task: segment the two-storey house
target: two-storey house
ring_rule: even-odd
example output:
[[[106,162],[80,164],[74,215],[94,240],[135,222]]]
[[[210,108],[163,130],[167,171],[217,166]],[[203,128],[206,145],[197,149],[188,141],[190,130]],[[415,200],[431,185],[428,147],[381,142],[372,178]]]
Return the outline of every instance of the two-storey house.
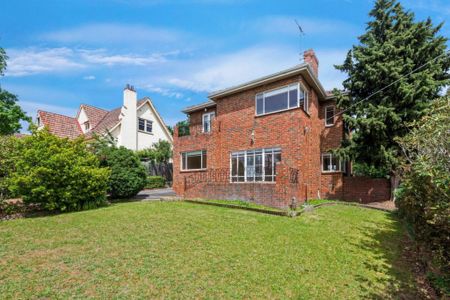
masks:
[[[366,202],[389,197],[384,189],[374,192],[372,182],[362,178],[359,182],[345,179],[349,172],[350,165],[332,154],[330,150],[338,148],[344,136],[343,121],[338,109],[333,95],[325,91],[318,78],[319,62],[313,50],[309,50],[304,53],[304,63],[279,72],[222,90],[211,93],[207,102],[186,108],[183,112],[187,114],[189,119],[189,132],[182,132],[176,127],[174,139],[174,189],[178,195],[188,198],[233,199],[248,200],[276,207],[287,207],[293,201],[302,202],[308,199],[323,198],[343,199],[350,198]],[[361,186],[355,195],[353,185]]]

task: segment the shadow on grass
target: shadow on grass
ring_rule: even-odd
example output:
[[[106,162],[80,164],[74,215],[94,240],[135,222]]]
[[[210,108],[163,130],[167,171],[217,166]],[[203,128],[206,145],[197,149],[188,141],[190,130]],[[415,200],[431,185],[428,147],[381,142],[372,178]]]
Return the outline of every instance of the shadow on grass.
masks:
[[[411,239],[406,233],[404,226],[395,213],[387,213],[389,221],[383,226],[377,226],[368,222],[363,224],[359,229],[360,233],[364,238],[356,242],[350,239],[349,243],[356,249],[354,251],[362,252],[367,254],[367,259],[363,261],[364,267],[375,274],[374,278],[369,278],[358,275],[354,279],[359,283],[363,299],[432,299],[433,297],[421,277],[413,267],[414,263],[413,247]]]

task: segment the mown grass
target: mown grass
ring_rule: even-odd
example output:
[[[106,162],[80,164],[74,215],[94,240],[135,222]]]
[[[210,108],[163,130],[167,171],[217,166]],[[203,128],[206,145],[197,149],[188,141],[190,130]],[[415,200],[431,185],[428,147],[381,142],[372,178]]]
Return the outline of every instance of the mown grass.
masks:
[[[280,212],[284,212],[284,210],[272,207],[259,204],[247,201],[237,200],[220,200],[214,199],[208,200],[203,199],[199,202],[204,202],[229,205],[237,206],[245,208],[251,208]]]
[[[399,223],[389,213],[346,206],[333,206],[320,208],[296,218],[284,218],[247,211],[179,202],[135,202],[118,204],[96,210],[29,219],[0,222],[0,294],[2,299],[35,298],[245,298],[348,299],[372,298],[388,299],[415,293],[413,279],[408,267],[400,256],[404,232]]]

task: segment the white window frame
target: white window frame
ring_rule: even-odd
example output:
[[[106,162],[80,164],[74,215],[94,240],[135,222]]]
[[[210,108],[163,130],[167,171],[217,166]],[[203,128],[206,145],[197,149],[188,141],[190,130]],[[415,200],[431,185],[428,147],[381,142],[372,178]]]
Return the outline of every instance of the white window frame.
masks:
[[[243,151],[235,151],[230,154],[230,183],[276,183],[276,174],[275,169],[276,171],[275,165],[276,165],[274,157],[278,152],[281,156],[281,148],[264,148],[262,149],[255,149]],[[249,155],[254,157],[254,166],[256,163],[256,152],[261,152],[262,158],[262,164],[261,166],[262,170],[261,177],[262,181],[255,181],[255,171],[253,171],[253,176],[249,178],[248,174],[247,163]],[[233,177],[237,177],[235,178],[243,177],[238,175],[234,176],[232,175],[233,165],[233,156],[237,156],[235,155],[242,156],[243,154],[244,160],[244,181],[233,181]],[[265,158],[266,154],[272,154],[272,166],[271,164],[272,171],[272,175],[266,175],[271,177],[273,179],[270,181],[266,181],[265,167],[266,167],[265,163]]]
[[[260,116],[267,115],[280,112],[294,109],[299,107],[299,95],[300,88],[303,86],[299,83],[294,83],[296,84],[291,84],[281,87],[259,93],[255,95],[255,114],[256,116]],[[288,94],[287,101],[287,108],[275,111],[267,112],[266,114],[265,109],[265,98],[267,97],[283,93],[285,92],[289,93]],[[291,88],[292,89],[296,89],[295,88],[297,89],[297,105],[292,107],[290,107],[290,98],[289,100]],[[263,97],[263,112],[259,114],[258,113],[257,99],[261,94]]]
[[[183,171],[202,171],[207,169],[207,161],[204,168],[202,167],[203,165],[203,153],[206,157],[207,155],[207,151],[205,150],[197,150],[195,151],[188,151],[180,153],[180,170]],[[185,153],[186,166],[187,168],[187,159],[189,154],[199,154],[200,152],[200,162],[201,168],[197,169],[187,169],[189,168],[184,169],[183,166],[183,156]]]
[[[146,119],[138,117],[138,123],[137,125],[138,131],[145,133],[153,133],[153,121]],[[139,127],[140,123],[139,125],[140,120],[143,120],[144,122],[144,130],[141,130]],[[148,122],[149,124],[150,122],[151,130],[152,131],[147,131]]]
[[[89,121],[87,121],[83,123],[85,132],[88,132],[90,129],[90,125]]]
[[[339,158],[338,169],[334,170],[332,170],[332,162],[334,157],[332,153],[322,153],[321,156],[321,169],[322,173],[340,173],[340,172],[344,173],[346,168],[345,161]],[[330,161],[330,165],[329,166],[331,170],[325,170],[324,167],[324,159],[325,157],[329,157]]]
[[[212,121],[215,117],[215,112],[207,112],[202,115],[202,132],[204,133],[208,133],[212,131]],[[205,130],[205,123],[208,122],[208,130]],[[206,119],[208,120],[205,120]]]
[[[329,105],[325,107],[325,126],[327,127],[331,127],[335,125],[335,106],[333,105]],[[327,112],[329,108],[332,108],[332,114],[331,123],[327,122],[329,121],[329,118],[327,116]]]

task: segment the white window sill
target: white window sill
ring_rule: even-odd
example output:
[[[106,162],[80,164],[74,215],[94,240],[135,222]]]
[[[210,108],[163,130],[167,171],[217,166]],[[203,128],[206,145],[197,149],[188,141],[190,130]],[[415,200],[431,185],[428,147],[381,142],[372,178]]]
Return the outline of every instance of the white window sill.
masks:
[[[334,127],[335,126],[334,122],[333,124],[325,124],[326,129],[327,128],[330,127]]]

